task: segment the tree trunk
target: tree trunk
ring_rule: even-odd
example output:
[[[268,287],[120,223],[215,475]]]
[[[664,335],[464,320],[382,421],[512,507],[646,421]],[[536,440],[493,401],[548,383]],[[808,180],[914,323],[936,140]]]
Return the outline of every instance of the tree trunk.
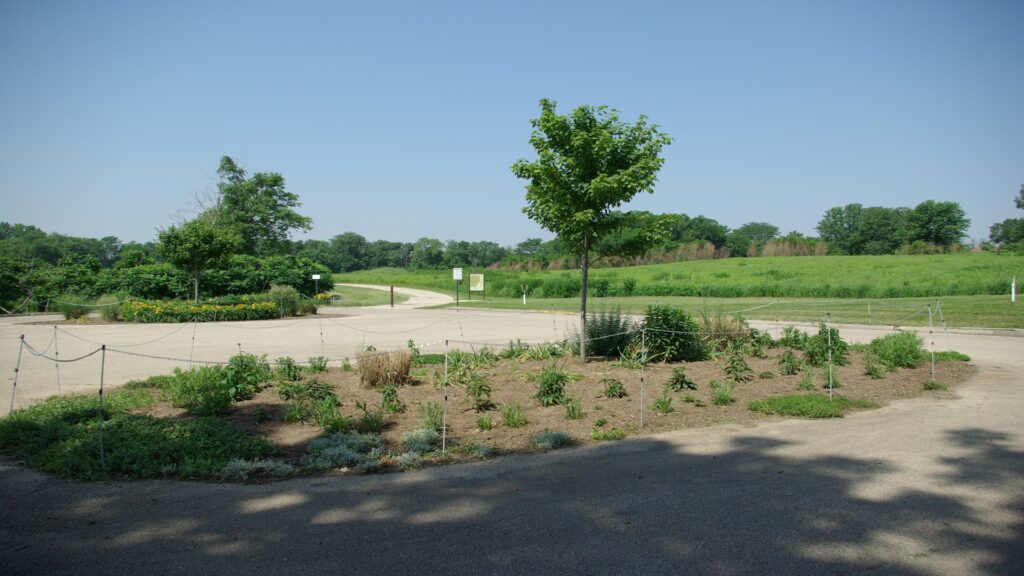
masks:
[[[198,287],[199,283],[198,280],[198,276],[194,276],[193,278],[194,290],[194,301],[197,305],[198,303]]]
[[[580,357],[583,362],[587,362],[587,351],[586,347],[587,329],[587,302],[588,282],[589,260],[589,235],[584,235],[581,263],[581,313],[579,337],[580,345]]]

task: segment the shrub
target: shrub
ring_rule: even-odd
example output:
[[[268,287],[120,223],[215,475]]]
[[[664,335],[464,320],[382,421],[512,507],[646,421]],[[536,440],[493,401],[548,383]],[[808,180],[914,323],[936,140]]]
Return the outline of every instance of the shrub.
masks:
[[[416,468],[420,467],[422,465],[423,461],[422,455],[416,452],[407,452],[394,457],[394,464],[403,469]]]
[[[401,443],[405,448],[409,452],[420,454],[428,453],[436,450],[440,443],[441,439],[440,435],[436,429],[424,427],[413,431],[404,433],[401,438]]]
[[[96,305],[103,319],[110,322],[119,321],[123,320],[122,305],[122,301],[129,299],[127,294],[122,293],[120,294],[105,294],[96,300]]]
[[[249,399],[260,390],[260,385],[270,380],[270,368],[264,355],[259,356],[243,353],[231,357],[223,373],[229,387],[235,400],[242,400]]]
[[[838,389],[842,387],[836,371],[833,367],[826,366],[823,370],[822,375],[822,388],[827,389]]]
[[[368,388],[382,386],[388,384],[402,384],[408,381],[411,367],[412,355],[409,350],[396,350],[398,351],[384,352],[366,351],[357,354],[357,362],[361,385]]]
[[[846,365],[849,361],[848,344],[840,338],[838,329],[832,328],[827,328],[823,322],[819,327],[818,334],[809,338],[804,351],[806,360],[812,365],[821,366],[827,363],[829,358],[829,345],[831,342],[831,360],[836,365]]]
[[[231,479],[245,482],[253,479],[268,478],[282,478],[290,476],[295,473],[295,468],[291,465],[278,460],[264,459],[247,460],[241,459],[232,459],[225,465],[222,474],[223,479]]]
[[[388,384],[381,388],[382,397],[381,408],[387,413],[391,414],[404,413],[405,411],[405,406],[398,397],[398,390],[396,386],[392,384]]]
[[[798,388],[802,390],[812,390],[815,388],[814,384],[812,380],[812,375],[810,370],[804,371],[799,384]]]
[[[217,321],[239,321],[277,318],[279,315],[276,307],[272,302],[264,301],[226,305],[204,303],[200,304],[178,300],[149,301],[133,300],[122,304],[122,313],[124,321],[146,323],[177,322],[188,322],[195,320],[200,322]]]
[[[342,467],[355,467],[360,465],[368,459],[370,453],[380,448],[381,444],[380,436],[350,432],[337,432],[327,436],[312,440],[307,447],[307,452],[301,461],[303,466],[314,469],[326,469]]]
[[[647,351],[651,359],[666,362],[701,360],[707,356],[704,347],[700,340],[700,329],[696,322],[684,310],[667,305],[654,305],[647,307],[643,324]]]
[[[734,384],[731,382],[722,383],[718,381],[713,381],[709,384],[712,391],[712,400],[714,404],[722,406],[728,405],[736,401],[733,396]]]
[[[772,379],[776,376],[773,372],[769,371],[763,371],[758,374],[758,378],[761,379]]]
[[[170,398],[173,406],[187,409],[191,413],[203,416],[214,416],[226,413],[232,402],[233,398],[232,390],[223,375],[223,369],[219,367],[201,367],[183,371],[179,368],[175,368],[174,379],[170,386]]]
[[[628,396],[621,381],[611,378],[607,378],[600,381],[604,385],[604,389],[600,396],[607,398],[623,398]]]
[[[873,380],[878,380],[884,378],[884,372],[878,365],[873,362],[869,360],[865,367],[865,375],[869,376]]]
[[[945,351],[941,352],[935,352],[935,361],[956,361],[969,362],[970,358],[968,355],[954,351]]]
[[[485,415],[476,417],[475,423],[477,428],[482,431],[487,431],[493,429],[493,421],[491,417]]]
[[[435,401],[430,401],[425,405],[421,403],[416,403],[419,424],[422,428],[434,430],[439,433],[443,430],[444,424],[444,414],[442,405]]]
[[[275,362],[275,373],[277,378],[283,381],[297,381],[301,379],[302,375],[300,369],[292,357],[279,357]]]
[[[386,422],[383,410],[379,405],[376,410],[371,411],[365,402],[356,401],[356,408],[362,411],[362,416],[358,419],[357,427],[360,431],[365,433],[374,432],[380,432],[386,426]]]
[[[491,397],[492,389],[483,373],[473,372],[469,376],[465,386],[467,398],[470,399],[474,410],[480,412],[489,410],[494,407]]]
[[[568,398],[565,404],[566,414],[566,419],[572,420],[581,419],[583,418],[584,414],[582,407],[582,397],[578,395],[573,396]]]
[[[610,356],[617,357],[622,354],[633,338],[632,332],[633,326],[628,316],[622,314],[619,308],[588,314],[586,334],[588,354],[596,356]],[[574,350],[579,351],[579,334],[576,334],[571,338]]]
[[[534,396],[544,407],[563,404],[566,400],[565,393],[565,383],[570,380],[570,375],[566,372],[553,367],[546,367],[538,374],[530,378],[538,382],[538,391]]]
[[[535,447],[544,450],[549,450],[564,446],[571,445],[571,439],[569,435],[563,432],[553,432],[547,430],[537,433],[533,437],[533,442]]]
[[[308,370],[312,373],[321,373],[327,371],[328,359],[322,356],[316,356],[308,358]]]
[[[291,286],[279,285],[272,285],[267,293],[268,300],[274,304],[280,316],[296,316],[299,311],[300,296],[298,291]]]
[[[620,440],[626,437],[626,433],[618,428],[612,428],[607,430],[600,429],[596,429],[591,432],[591,439],[598,441],[609,441]]]
[[[877,404],[867,401],[847,399],[837,396],[830,400],[828,396],[823,394],[810,394],[779,397],[774,397],[759,401],[753,401],[748,404],[748,409],[752,411],[758,411],[763,413],[812,418],[836,418],[843,417],[845,410],[853,408],[877,408]]]
[[[804,350],[807,346],[809,339],[809,335],[793,326],[788,326],[783,329],[782,335],[777,342],[780,346],[792,349],[800,350]]]
[[[66,320],[75,320],[87,316],[91,309],[88,305],[89,299],[75,294],[67,294],[57,297],[57,308]]]
[[[927,380],[923,385],[923,389],[927,391],[945,390],[948,388],[948,384],[943,383],[932,380]]]
[[[785,375],[795,375],[799,373],[802,367],[800,360],[796,356],[791,349],[786,349],[779,358],[780,374]]]
[[[502,405],[499,408],[506,426],[513,428],[522,427],[527,423],[525,416],[519,403],[509,405],[508,404]]]
[[[667,390],[663,392],[661,397],[657,398],[654,402],[653,407],[656,412],[660,414],[667,414],[674,411],[672,404],[673,400],[668,394]]]
[[[696,383],[691,380],[686,376],[684,367],[680,366],[672,370],[672,374],[669,381],[666,386],[669,389],[674,391],[691,390],[697,390],[698,387]]]
[[[727,376],[734,382],[745,382],[753,379],[754,374],[753,370],[746,361],[743,355],[741,347],[731,347],[729,352],[724,369]]]
[[[871,340],[869,347],[870,354],[889,370],[894,371],[900,368],[916,368],[924,362],[926,353],[922,346],[923,340],[915,333],[901,331]]]

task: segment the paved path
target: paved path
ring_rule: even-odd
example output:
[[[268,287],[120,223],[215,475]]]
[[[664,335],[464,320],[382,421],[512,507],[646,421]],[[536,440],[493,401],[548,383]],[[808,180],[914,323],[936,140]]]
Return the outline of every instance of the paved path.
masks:
[[[265,485],[218,485],[170,481],[83,483],[56,480],[0,461],[0,564],[8,574],[302,574],[345,573],[544,574],[877,574],[881,575],[1024,574],[1024,338],[951,333],[948,345],[973,356],[982,370],[974,380],[944,397],[929,395],[833,421],[775,420],[752,427],[717,427],[675,432],[539,455],[506,457],[484,463],[378,476],[305,478]],[[874,337],[878,330],[849,328],[842,333],[852,341]]]
[[[440,306],[454,302],[454,298],[443,294],[431,291],[408,288],[395,287],[394,292],[408,296],[408,300],[400,303],[396,303],[393,308],[390,304],[375,306],[366,308],[386,309],[394,308],[397,309],[408,309],[425,308],[435,306]],[[338,283],[336,286],[344,286],[385,291],[389,291],[391,287],[378,285]]]

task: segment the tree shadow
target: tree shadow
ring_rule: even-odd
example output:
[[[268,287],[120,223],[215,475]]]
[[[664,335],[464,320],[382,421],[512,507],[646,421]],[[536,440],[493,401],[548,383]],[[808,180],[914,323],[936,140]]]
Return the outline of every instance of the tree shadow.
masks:
[[[949,439],[967,456],[941,460],[944,472],[922,480],[919,488],[881,483],[884,477],[902,472],[899,466],[874,458],[802,457],[792,442],[740,436],[720,446],[676,444],[653,437],[539,455],[511,456],[490,462],[379,476],[305,478],[265,485],[217,485],[164,481],[88,484],[41,477],[31,483],[24,480],[31,472],[0,464],[0,483],[4,497],[0,555],[8,573],[268,573],[547,573],[826,574],[873,573],[899,575],[969,572],[988,574],[1023,574],[1024,459],[1001,434],[975,428],[950,432]],[[957,491],[967,487],[1003,498],[1005,514],[995,519]]]

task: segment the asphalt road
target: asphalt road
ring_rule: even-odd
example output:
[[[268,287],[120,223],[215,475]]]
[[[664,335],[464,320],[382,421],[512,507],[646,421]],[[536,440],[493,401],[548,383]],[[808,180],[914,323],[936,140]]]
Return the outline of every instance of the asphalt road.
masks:
[[[614,443],[399,474],[306,478],[264,485],[208,484],[172,481],[83,483],[53,479],[0,460],[0,566],[5,574],[222,574],[227,575],[357,573],[532,574],[937,574],[1024,574],[1024,338],[952,333],[942,345],[970,354],[981,369],[977,377],[952,392],[903,401],[834,421],[772,420],[754,427],[716,427],[637,437]],[[879,331],[849,327],[842,332],[850,341],[874,337]]]

